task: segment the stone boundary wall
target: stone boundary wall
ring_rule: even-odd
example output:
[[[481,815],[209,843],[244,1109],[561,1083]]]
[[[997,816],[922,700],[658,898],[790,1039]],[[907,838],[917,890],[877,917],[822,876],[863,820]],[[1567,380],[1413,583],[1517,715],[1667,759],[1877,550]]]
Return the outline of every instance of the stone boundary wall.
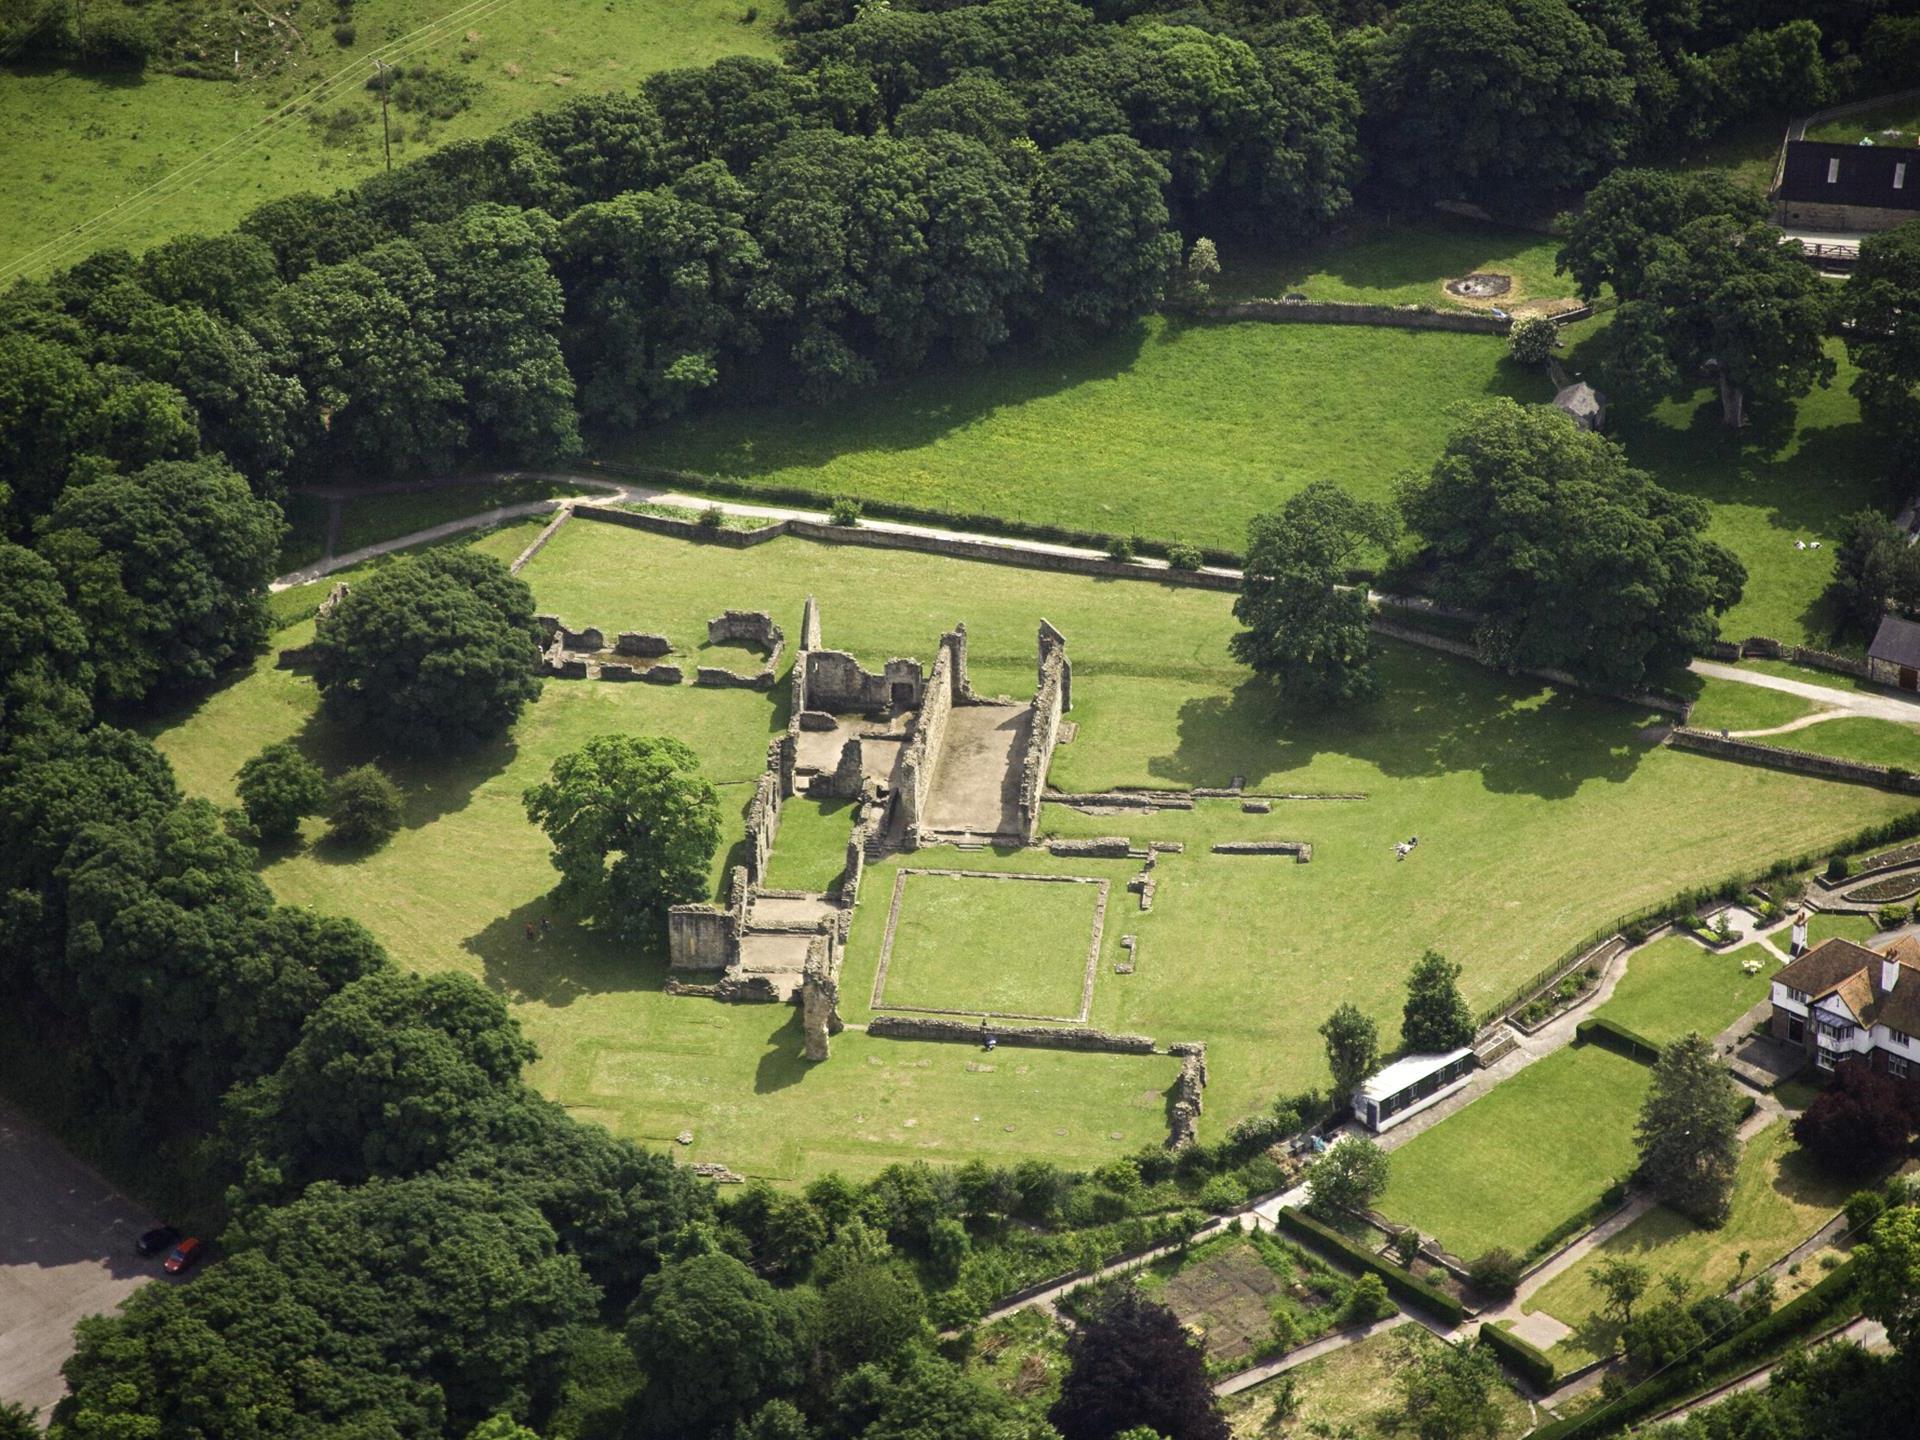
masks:
[[[1714,648],[1716,658],[1736,660],[1750,656],[1786,660],[1797,664],[1863,679],[1871,678],[1869,662],[1864,658],[1847,657],[1807,647],[1787,644],[1769,637],[1753,636],[1734,646],[1721,641]]]
[[[1720,735],[1716,732],[1682,726],[1672,731],[1667,742],[1675,748],[1709,754],[1717,757],[1848,782],[1867,784],[1908,794],[1920,794],[1920,776],[1907,774],[1897,777],[1886,767]]]
[[[1027,746],[1022,762],[1022,773],[1018,804],[1018,817],[1024,841],[1031,845],[1038,837],[1043,811],[1045,781],[1058,740],[1066,686],[1066,652],[1064,642],[1050,642],[1042,630],[1039,684],[1030,708],[1031,717]]]
[[[1511,328],[1512,320],[1477,311],[1443,309],[1415,305],[1397,306],[1356,302],[1255,299],[1243,301],[1215,303],[1185,311],[1196,318],[1211,321],[1352,325],[1506,335]]]
[[[509,574],[517,575],[548,544],[557,532],[573,514],[573,507],[562,503],[552,519],[509,565]]]
[[[681,520],[623,510],[611,505],[597,504],[579,504],[573,508],[579,517],[660,534],[692,539],[736,549],[752,548],[787,533],[785,521],[770,521],[766,526],[746,531],[702,526],[694,519]]]
[[[1684,725],[1693,703],[1679,697],[1651,692],[1632,694],[1602,689],[1585,684],[1564,671],[1543,668],[1521,670],[1516,673],[1569,688],[1676,715]],[[1456,656],[1491,669],[1470,644],[1385,620],[1376,615],[1369,626],[1373,633]]]
[[[920,705],[898,762],[898,814],[901,833],[915,839],[931,792],[953,702],[952,651],[943,640],[922,692]]]
[[[1022,1047],[1144,1055],[1155,1054],[1156,1046],[1152,1037],[1082,1028],[1052,1028],[1012,1026],[913,1016],[886,1015],[873,1017],[867,1024],[867,1034],[909,1040],[950,1041],[980,1045],[989,1030],[999,1044]]]

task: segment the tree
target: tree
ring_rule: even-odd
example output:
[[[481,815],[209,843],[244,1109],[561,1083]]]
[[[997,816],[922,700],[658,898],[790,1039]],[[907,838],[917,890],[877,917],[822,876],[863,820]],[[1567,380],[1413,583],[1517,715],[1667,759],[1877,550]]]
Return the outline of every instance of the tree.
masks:
[[[1741,596],[1746,571],[1734,554],[1702,537],[1709,516],[1705,503],[1661,489],[1602,437],[1580,431],[1556,411],[1501,399],[1474,408],[1454,431],[1429,477],[1408,482],[1399,495],[1404,517],[1423,542],[1412,564],[1438,599],[1481,614],[1475,644],[1490,661],[1506,667],[1554,667],[1609,688],[1636,689],[1656,673],[1683,665],[1718,632],[1714,621]]]
[[[1343,1104],[1352,1093],[1378,1067],[1379,1051],[1377,1027],[1372,1019],[1350,1003],[1343,1003],[1323,1023],[1319,1031],[1325,1042],[1337,1103]]]
[[[1170,1440],[1225,1440],[1229,1433],[1207,1378],[1204,1352],[1170,1309],[1146,1300],[1131,1286],[1120,1287],[1088,1316],[1067,1340],[1068,1372],[1047,1418],[1064,1440],[1108,1440],[1131,1427],[1144,1425]]]
[[[378,766],[370,763],[346,771],[335,779],[327,791],[327,816],[330,826],[330,838],[337,843],[353,846],[373,846],[382,843],[399,830],[403,816],[401,792]]]
[[[1405,1426],[1420,1440],[1466,1440],[1473,1436],[1493,1437],[1500,1430],[1501,1416],[1495,1397],[1503,1386],[1496,1361],[1485,1349],[1476,1345],[1444,1343],[1423,1347],[1396,1375],[1396,1386],[1401,1401]]]
[[[1889,609],[1908,611],[1920,606],[1920,553],[1909,544],[1910,537],[1882,511],[1866,508],[1844,519],[1844,538],[1836,548],[1833,579],[1826,593],[1848,628],[1870,638]]]
[[[892,1367],[868,1364],[847,1377],[834,1392],[835,1419],[841,1428],[837,1433],[860,1436],[862,1440],[925,1440],[935,1436],[957,1440],[1010,1440],[1013,1435],[1027,1433],[1020,1428],[1021,1415],[1011,1400],[996,1387],[970,1376],[960,1366],[917,1347],[904,1353]]]
[[[1748,225],[1764,222],[1768,212],[1764,199],[1751,188],[1737,183],[1720,169],[1686,173],[1663,170],[1623,168],[1613,171],[1590,191],[1579,211],[1566,221],[1567,238],[1557,256],[1556,271],[1571,274],[1583,299],[1596,300],[1609,286],[1622,296],[1637,298],[1649,292],[1649,277],[1667,242],[1690,222],[1707,217],[1727,217]]]
[[[1483,1295],[1496,1298],[1510,1297],[1516,1292],[1523,1267],[1518,1256],[1503,1247],[1496,1247],[1481,1254],[1469,1265],[1469,1283]]]
[[[1702,1349],[1709,1342],[1709,1331],[1689,1302],[1691,1287],[1682,1277],[1670,1275],[1662,1280],[1666,1294],[1645,1308],[1636,1319],[1622,1326],[1621,1343],[1630,1371],[1639,1376],[1651,1375]]]
[[[1640,1174],[1663,1202],[1707,1226],[1717,1226],[1726,1220],[1739,1156],[1737,1101],[1729,1074],[1717,1061],[1711,1042],[1692,1032],[1663,1049],[1636,1128]]]
[[[29,737],[83,730],[91,713],[89,697],[93,681],[86,630],[68,604],[58,572],[34,551],[0,540],[0,737],[0,750],[27,743]]]
[[[927,136],[941,130],[963,135],[992,144],[1002,144],[1022,134],[1026,127],[1026,107],[996,78],[987,71],[967,71],[944,84],[926,90],[899,110],[895,118],[896,131],[903,136]]]
[[[42,1433],[34,1418],[34,1413],[21,1404],[11,1401],[0,1401],[0,1440],[39,1440]]]
[[[1341,1323],[1348,1325],[1367,1324],[1393,1313],[1394,1307],[1383,1279],[1375,1273],[1367,1272],[1356,1278],[1339,1312]]]
[[[1419,1053],[1440,1053],[1471,1045],[1475,1032],[1474,1018],[1457,984],[1462,967],[1429,949],[1409,974],[1407,998],[1403,1009],[1402,1042],[1409,1050]]]
[[[746,1416],[762,1402],[793,1386],[799,1378],[798,1319],[792,1298],[775,1290],[729,1254],[707,1253],[673,1263],[646,1281],[627,1322],[628,1343],[650,1379],[640,1404],[645,1435],[711,1434]]]
[[[1248,552],[1235,618],[1247,628],[1230,639],[1232,656],[1273,682],[1287,700],[1319,705],[1353,704],[1376,696],[1379,682],[1372,669],[1371,614],[1364,587],[1340,589],[1347,565],[1366,547],[1389,545],[1397,530],[1392,512],[1384,506],[1354,499],[1332,481],[1315,481],[1290,498],[1278,512],[1256,517],[1249,525]]]
[[[1344,1212],[1366,1209],[1386,1188],[1389,1171],[1389,1158],[1372,1139],[1350,1134],[1339,1140],[1308,1171],[1309,1209],[1324,1218],[1336,1218]]]
[[[1603,1256],[1592,1272],[1594,1281],[1605,1298],[1604,1312],[1614,1317],[1622,1327],[1632,1324],[1634,1306],[1645,1293],[1651,1280],[1646,1265],[1617,1256]]]
[[[346,724],[367,730],[374,738],[404,750],[432,752],[476,746],[507,729],[539,691],[537,629],[533,622],[531,590],[495,559],[473,551],[441,549],[398,559],[361,581],[317,624],[313,675],[328,710]]]
[[[903,1263],[892,1261],[854,1265],[822,1286],[817,1338],[835,1370],[845,1372],[867,1363],[887,1361],[921,1337],[925,1329],[925,1296],[916,1277]]]
[[[1793,1138],[1826,1169],[1839,1175],[1866,1176],[1904,1153],[1920,1124],[1906,1087],[1894,1079],[1869,1069],[1864,1063],[1848,1063],[1841,1066],[1831,1082],[1793,1122]]]
[[[1862,415],[1897,446],[1905,466],[1920,464],[1920,222],[1911,221],[1892,230],[1863,237],[1857,265],[1847,281],[1842,307],[1853,322],[1846,335],[1849,358],[1859,371],[1851,387],[1861,403]],[[1920,37],[1920,22],[1910,22]]]
[[[1417,0],[1400,8],[1382,55],[1367,113],[1378,117],[1368,148],[1389,183],[1439,200],[1468,197],[1503,205],[1523,205],[1536,197],[1580,188],[1623,156],[1633,118],[1633,86],[1617,53],[1564,0]]]
[[[1686,399],[1709,377],[1718,387],[1725,426],[1738,431],[1745,423],[1749,402],[1778,406],[1831,382],[1837,367],[1824,348],[1834,307],[1825,280],[1799,256],[1800,246],[1773,227],[1722,215],[1692,220],[1655,250],[1641,294],[1625,297],[1606,335],[1599,369],[1601,380],[1619,393]]]
[[[1920,1209],[1904,1205],[1880,1217],[1865,1241],[1855,1247],[1855,1262],[1859,1276],[1861,1308],[1865,1314],[1883,1324],[1896,1347],[1909,1358],[1920,1350]]]
[[[301,819],[317,812],[326,801],[329,792],[322,772],[289,741],[268,745],[241,766],[236,779],[235,790],[248,819],[263,840],[284,838],[296,833]]]
[[[1535,366],[1545,364],[1559,344],[1559,327],[1549,316],[1523,316],[1514,322],[1509,334],[1509,353],[1514,360],[1522,365]]]
[[[1032,325],[1045,341],[1056,344],[1118,328],[1159,303],[1181,252],[1180,236],[1172,230],[1164,190],[1171,177],[1160,161],[1127,135],[1104,135],[1090,139],[1069,141],[1045,153],[1032,183],[1033,263],[1044,281]]]
[[[659,934],[669,906],[696,900],[705,892],[711,859],[721,834],[718,794],[700,772],[696,754],[676,739],[609,734],[591,739],[580,749],[556,760],[546,781],[528,788],[524,797],[529,820],[542,827],[554,845],[552,863],[561,874],[561,897],[581,902],[616,933],[631,937]]]
[[[104,476],[65,490],[44,524],[38,548],[60,573],[74,610],[88,631],[99,691],[115,701],[136,701],[159,689],[203,683],[263,645],[270,629],[265,595],[285,529],[278,506],[255,497],[243,479],[216,459],[154,463],[129,476]]]

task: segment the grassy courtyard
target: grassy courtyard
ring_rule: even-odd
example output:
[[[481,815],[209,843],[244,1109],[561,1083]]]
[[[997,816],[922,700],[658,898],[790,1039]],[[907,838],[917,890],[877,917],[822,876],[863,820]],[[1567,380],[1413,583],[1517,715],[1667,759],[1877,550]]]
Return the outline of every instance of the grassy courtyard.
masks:
[[[1430,945],[1462,961],[1470,1001],[1488,1005],[1597,924],[1691,884],[1840,838],[1908,807],[1900,797],[1648,747],[1640,732],[1651,717],[1396,645],[1383,656],[1390,701],[1360,717],[1303,717],[1281,710],[1226,657],[1230,596],[787,539],[742,552],[574,520],[524,572],[540,607],[580,624],[659,631],[687,648],[723,608],[767,608],[794,635],[805,595],[819,597],[827,640],[872,664],[891,655],[927,655],[940,632],[965,619],[976,686],[984,693],[1031,693],[1035,626],[1044,614],[1070,637],[1077,736],[1056,753],[1054,783],[1079,790],[1128,783],[1218,786],[1240,773],[1255,790],[1363,793],[1364,800],[1280,800],[1270,816],[1244,815],[1231,800],[1124,819],[1048,806],[1047,830],[1184,841],[1186,853],[1162,857],[1154,910],[1141,914],[1124,885],[1138,865],[1021,853],[921,851],[915,864],[1102,876],[1113,882],[1091,1024],[1210,1044],[1205,1134],[1326,1077],[1317,1023],[1349,998],[1395,1030],[1406,968]],[[999,1052],[841,1036],[827,1065],[803,1067],[792,1012],[666,997],[659,957],[614,947],[560,911],[552,938],[529,947],[523,927],[547,912],[555,873],[519,799],[558,754],[607,729],[676,735],[692,745],[722,792],[728,831],[713,872],[717,884],[768,740],[785,726],[785,692],[551,683],[510,735],[477,758],[395,768],[409,795],[408,827],[385,849],[349,859],[316,844],[270,856],[266,876],[282,899],[356,916],[407,965],[475,973],[506,995],[543,1054],[533,1076],[546,1093],[626,1134],[660,1143],[693,1129],[692,1156],[785,1180],[841,1168],[862,1174],[901,1156],[1096,1159],[1164,1139],[1171,1059]],[[332,769],[360,753],[317,718],[311,683],[266,661],[157,731],[187,790],[230,802],[233,771],[265,743],[293,736]],[[850,815],[791,809],[774,852],[775,882],[815,888],[837,875]],[[841,984],[849,1024],[865,1021],[897,858],[869,868]],[[1216,839],[1311,839],[1315,861],[1212,855]],[[464,541],[510,558],[538,528],[532,521]],[[1590,1200],[1616,1166],[1544,1218],[1544,1229]],[[1135,974],[1112,972],[1122,932],[1139,939]],[[1406,863],[1391,848],[1410,833],[1422,843]]]
[[[1635,952],[1609,1001],[1594,1012],[1662,1046],[1695,1030],[1710,1039],[1740,1018],[1751,1007],[1768,996],[1771,976],[1781,964],[1766,947],[1754,943],[1726,951],[1711,951],[1688,937],[1671,935]],[[1743,964],[1751,959],[1761,966],[1752,976],[1744,973]]]
[[[1393,1152],[1390,1182],[1377,1207],[1390,1218],[1417,1226],[1454,1253],[1469,1260],[1498,1246],[1520,1253],[1597,1200],[1608,1186],[1634,1168],[1633,1126],[1650,1081],[1649,1069],[1597,1045],[1579,1045],[1553,1052]]]
[[[898,875],[899,914],[880,1002],[886,1009],[924,1009],[1045,1019],[1072,1019],[1079,1015],[1100,886],[1018,878],[993,879],[910,873]]]
[[[442,121],[395,109],[395,159],[410,159],[451,141],[484,138],[514,119],[573,96],[629,88],[652,70],[702,64],[731,53],[772,54],[774,6],[749,25],[733,0],[628,0],[616,6],[585,0],[551,0],[538,8],[456,6],[448,0],[357,0],[353,46],[338,45],[321,14],[300,13],[298,37],[265,53],[247,50],[232,78],[196,79],[154,72],[132,81],[122,74],[8,69],[0,86],[0,150],[9,158],[0,190],[0,281],[19,270],[38,275],[108,245],[138,250],[185,232],[225,230],[258,204],[300,191],[326,192],[359,181],[382,167],[380,106],[363,84],[375,55],[409,66],[425,64],[468,90],[468,107]],[[112,208],[113,216],[79,235],[62,239],[72,227]],[[287,101],[308,100],[301,114],[275,118]]]
[[[1650,1211],[1600,1246],[1597,1251],[1535,1292],[1525,1308],[1545,1312],[1575,1330],[1554,1349],[1556,1358],[1569,1365],[1610,1352],[1617,1337],[1618,1324],[1600,1313],[1605,1300],[1592,1276],[1602,1259],[1622,1257],[1645,1265],[1656,1278],[1673,1273],[1691,1281],[1697,1295],[1721,1293],[1743,1275],[1753,1275],[1780,1259],[1837,1213],[1853,1187],[1823,1174],[1792,1142],[1789,1120],[1780,1119],[1754,1136],[1744,1148],[1735,1180],[1730,1218],[1722,1228],[1710,1231],[1663,1207]],[[1748,1254],[1744,1271],[1738,1257]]]

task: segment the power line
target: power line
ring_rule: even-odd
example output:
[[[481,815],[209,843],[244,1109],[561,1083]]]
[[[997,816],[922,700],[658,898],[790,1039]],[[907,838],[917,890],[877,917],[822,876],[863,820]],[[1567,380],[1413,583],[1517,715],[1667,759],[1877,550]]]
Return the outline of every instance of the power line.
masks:
[[[55,264],[80,246],[69,241],[88,242],[143,214],[190,182],[197,182],[243,151],[278,135],[294,120],[358,84],[361,60],[357,59],[307,91],[277,107],[268,117],[230,136],[149,185],[0,267],[0,281],[8,280],[41,263]],[[512,0],[472,0],[375,50],[380,64],[401,60],[444,39],[446,31],[480,19]]]

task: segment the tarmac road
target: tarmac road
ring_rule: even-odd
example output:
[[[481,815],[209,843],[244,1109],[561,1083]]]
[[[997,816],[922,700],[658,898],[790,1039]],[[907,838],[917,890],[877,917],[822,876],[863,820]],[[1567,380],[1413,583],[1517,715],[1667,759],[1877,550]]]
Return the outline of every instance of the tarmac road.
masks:
[[[159,1257],[147,1261],[133,1254],[134,1239],[155,1222],[135,1202],[123,1196],[14,1108],[0,1101],[0,1398],[46,1413],[66,1391],[60,1368],[72,1352],[74,1324],[87,1315],[111,1311],[141,1284],[161,1274]]]

